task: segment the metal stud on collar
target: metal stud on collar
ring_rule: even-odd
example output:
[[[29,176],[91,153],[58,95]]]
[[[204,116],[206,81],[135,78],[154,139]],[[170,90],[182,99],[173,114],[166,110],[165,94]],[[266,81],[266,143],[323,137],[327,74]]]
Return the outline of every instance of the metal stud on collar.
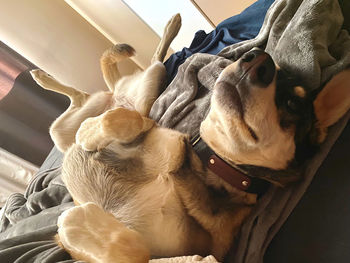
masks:
[[[247,185],[248,187],[249,182],[245,180],[241,182],[242,185],[246,187]]]

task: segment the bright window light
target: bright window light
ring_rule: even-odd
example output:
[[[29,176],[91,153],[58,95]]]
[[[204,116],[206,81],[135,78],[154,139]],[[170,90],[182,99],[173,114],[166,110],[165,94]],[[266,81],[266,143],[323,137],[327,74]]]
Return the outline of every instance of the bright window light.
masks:
[[[189,0],[178,0],[174,1],[158,0],[123,0],[123,2],[129,6],[134,12],[160,36],[162,36],[164,28],[169,19],[176,13],[180,13],[182,18],[182,26],[178,35],[173,42],[171,46],[174,51],[178,51],[185,47],[189,47],[196,31],[203,30],[208,33],[214,29],[210,24]]]

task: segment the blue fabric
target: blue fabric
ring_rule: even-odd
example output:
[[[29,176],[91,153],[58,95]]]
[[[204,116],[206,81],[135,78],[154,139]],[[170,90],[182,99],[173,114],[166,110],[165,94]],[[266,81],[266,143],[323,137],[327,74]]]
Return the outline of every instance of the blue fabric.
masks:
[[[202,53],[217,54],[225,47],[242,41],[254,38],[259,32],[264,20],[266,13],[268,9],[275,0],[259,0],[246,9],[240,14],[229,18],[220,23],[213,31],[207,34],[202,29],[196,33],[189,48],[183,48],[182,51],[177,52],[171,56],[165,63],[168,76],[167,75],[168,84],[172,81],[177,72],[177,68],[190,56],[195,53]]]

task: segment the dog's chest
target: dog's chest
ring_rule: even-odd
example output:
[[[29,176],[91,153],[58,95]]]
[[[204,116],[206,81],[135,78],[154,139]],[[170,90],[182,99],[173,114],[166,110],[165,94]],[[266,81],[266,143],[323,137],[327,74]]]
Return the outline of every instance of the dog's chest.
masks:
[[[126,224],[135,229],[142,234],[150,248],[152,255],[162,256],[173,256],[180,255],[185,252],[188,222],[189,220],[186,214],[183,206],[175,190],[172,180],[166,179],[159,175],[157,178],[141,188],[131,200],[127,202],[127,205],[118,210],[115,214],[117,218]],[[128,213],[127,217],[121,215]]]

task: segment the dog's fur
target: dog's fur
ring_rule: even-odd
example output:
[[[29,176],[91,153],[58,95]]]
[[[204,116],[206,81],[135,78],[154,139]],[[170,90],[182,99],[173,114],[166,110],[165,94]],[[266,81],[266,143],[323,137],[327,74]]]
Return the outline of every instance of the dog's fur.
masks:
[[[119,45],[105,52],[101,60],[103,74],[110,91],[89,95],[58,83],[55,79],[38,70],[32,72],[34,79],[43,87],[70,96],[72,103],[68,110],[57,119],[49,130],[57,147],[65,153],[62,174],[63,179],[77,206],[64,212],[59,219],[59,241],[73,257],[91,262],[147,262],[150,255],[167,257],[171,256],[198,254],[205,255],[212,254],[221,261],[230,247],[234,237],[256,201],[256,195],[240,191],[223,181],[203,166],[190,144],[186,134],[160,127],[147,117],[151,106],[157,96],[165,74],[164,67],[159,61],[163,60],[167,48],[179,29],[179,16],[175,16],[168,24],[162,41],[151,65],[146,71],[135,76],[119,79],[116,62],[132,54],[132,49],[126,45]],[[266,53],[252,58],[251,51],[224,69],[215,84],[209,113],[201,125],[200,134],[204,141],[226,162],[251,168],[255,176],[259,176],[259,171],[279,171],[266,176],[265,172],[261,172],[262,177],[278,185],[284,185],[288,182],[295,180],[296,176],[287,177],[285,171],[295,164],[299,144],[308,141],[320,143],[324,140],[327,128],[338,120],[350,107],[350,98],[344,94],[350,94],[350,69],[344,71],[333,78],[318,95],[310,94],[298,83],[287,82],[280,70],[271,69],[271,79],[260,81],[258,66],[271,59]]]

